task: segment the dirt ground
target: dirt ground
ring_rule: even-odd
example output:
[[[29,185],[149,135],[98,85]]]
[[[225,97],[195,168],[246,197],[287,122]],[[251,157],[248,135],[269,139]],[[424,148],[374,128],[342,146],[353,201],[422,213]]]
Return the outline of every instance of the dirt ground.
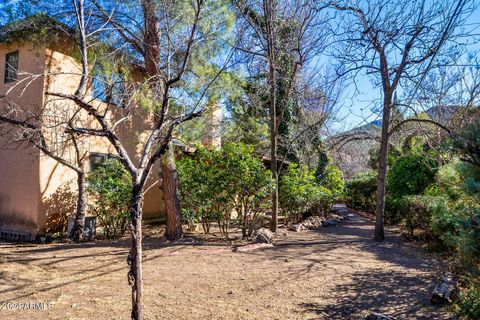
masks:
[[[205,238],[201,236],[189,237],[178,243],[167,243],[161,237],[160,227],[151,228],[144,242],[144,290],[146,319],[364,319],[367,312],[376,311],[401,319],[454,319],[445,310],[432,307],[427,302],[440,266],[435,259],[418,251],[410,244],[403,242],[397,234],[387,231],[387,241],[379,244],[372,240],[373,225],[358,215],[336,227],[324,228],[315,231],[287,232],[281,229],[274,246],[264,246],[254,250],[250,247],[239,247],[223,244],[214,237]],[[128,319],[130,310],[130,289],[126,281],[128,239],[114,241],[99,241],[80,244],[57,243],[53,244],[0,244],[0,319]],[[41,304],[25,309],[25,303],[45,303],[44,310],[34,310]]]

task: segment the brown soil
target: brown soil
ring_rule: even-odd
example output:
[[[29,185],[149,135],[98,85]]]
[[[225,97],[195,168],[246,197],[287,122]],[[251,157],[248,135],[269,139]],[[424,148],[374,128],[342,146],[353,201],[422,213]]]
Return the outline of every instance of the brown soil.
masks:
[[[356,215],[351,221],[344,221],[340,226],[296,233],[279,230],[275,246],[244,247],[236,248],[218,241],[219,237],[190,236],[178,243],[169,243],[162,239],[157,227],[149,229],[150,236],[144,239],[144,289],[146,319],[364,319],[367,312],[376,311],[402,319],[453,319],[445,310],[431,307],[427,301],[440,266],[434,258],[421,253],[409,244],[403,242],[396,233],[388,232],[386,242],[377,243],[372,240],[373,225]],[[79,244],[58,243],[38,245],[0,244],[0,300],[14,303],[11,307],[21,307],[15,303],[52,302],[51,310],[6,310],[5,304],[0,305],[0,319],[128,319],[130,310],[130,289],[127,284],[127,271],[126,260],[129,244],[127,239],[113,241],[101,241]]]

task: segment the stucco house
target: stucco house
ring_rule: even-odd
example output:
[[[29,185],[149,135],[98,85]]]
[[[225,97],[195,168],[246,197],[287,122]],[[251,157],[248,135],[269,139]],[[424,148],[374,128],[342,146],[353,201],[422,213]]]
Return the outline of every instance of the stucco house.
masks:
[[[28,145],[12,146],[9,142],[12,138],[10,134],[3,132],[0,136],[0,238],[27,240],[32,240],[37,236],[45,233],[48,216],[73,214],[76,200],[72,198],[76,189],[76,175],[74,171],[45,155],[39,150]],[[0,32],[0,75],[0,108],[6,108],[9,103],[33,110],[41,109],[46,118],[56,121],[56,115],[67,111],[73,104],[69,101],[62,101],[44,93],[51,92],[74,93],[78,85],[81,66],[76,48],[67,37],[62,36],[62,32],[53,30],[54,41],[31,41],[24,30],[30,28],[30,24],[26,23],[15,29],[17,37],[12,39],[4,32]],[[82,146],[88,154],[85,168],[87,172],[109,157],[115,154],[114,149],[104,137],[87,137]],[[145,195],[143,215],[145,220],[160,220],[164,214],[164,203],[160,187],[156,183],[158,168],[152,172],[152,183],[154,187],[149,188]],[[131,155],[136,152],[135,140],[141,137],[146,120],[138,116],[129,127],[122,128],[118,134]],[[88,87],[90,93],[100,106],[103,95],[95,92],[99,90],[92,81]],[[66,146],[60,151],[63,157],[75,156],[71,146]],[[54,139],[58,133],[46,126],[44,131]],[[135,66],[134,74],[142,78],[142,67]]]

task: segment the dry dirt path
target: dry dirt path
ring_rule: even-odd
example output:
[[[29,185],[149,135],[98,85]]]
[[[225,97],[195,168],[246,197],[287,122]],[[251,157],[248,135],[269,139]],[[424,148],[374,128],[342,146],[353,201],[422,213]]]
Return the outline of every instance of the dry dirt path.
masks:
[[[451,319],[445,310],[430,307],[428,300],[429,293],[434,285],[437,262],[404,242],[395,233],[387,232],[387,240],[380,244],[372,240],[373,224],[355,215],[351,221],[345,221],[340,226],[296,233],[280,231],[276,246],[247,251],[234,252],[224,245],[210,243],[195,245],[186,243],[170,245],[161,241],[157,234],[145,239],[145,259],[144,270],[146,319],[364,319],[367,312],[376,311],[393,316],[397,319]],[[5,304],[0,311],[0,319],[129,319],[130,295],[126,277],[127,240],[101,241],[77,245],[65,244],[29,245],[0,244],[0,300],[14,303],[51,302],[51,310],[5,310]]]

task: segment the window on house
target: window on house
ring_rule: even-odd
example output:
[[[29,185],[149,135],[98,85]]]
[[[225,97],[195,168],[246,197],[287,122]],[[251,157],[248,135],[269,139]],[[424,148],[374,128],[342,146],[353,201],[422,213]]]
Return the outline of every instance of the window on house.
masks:
[[[7,83],[12,82],[17,80],[18,71],[19,51],[15,51],[6,54],[5,65],[5,71],[4,82]]]
[[[118,159],[118,157],[112,154],[96,153],[90,153],[89,157],[90,171],[91,172],[98,168],[104,163],[108,160],[114,159]]]
[[[94,69],[94,76],[92,84],[92,89],[94,98],[110,104],[113,104],[122,108],[124,99],[125,91],[125,82],[122,73],[114,72],[108,75],[104,72],[102,67],[96,66]]]

